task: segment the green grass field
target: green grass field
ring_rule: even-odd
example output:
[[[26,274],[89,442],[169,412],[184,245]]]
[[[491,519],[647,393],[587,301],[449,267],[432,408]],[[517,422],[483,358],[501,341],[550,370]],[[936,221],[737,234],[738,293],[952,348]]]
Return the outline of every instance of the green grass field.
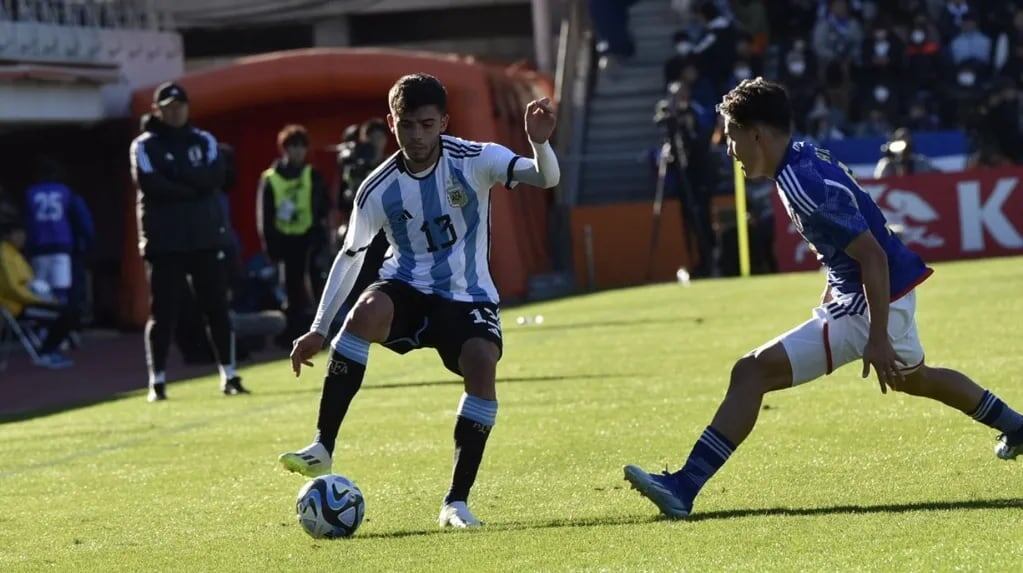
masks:
[[[343,428],[334,469],[354,479],[367,496],[367,520],[352,540],[315,541],[295,523],[294,496],[305,480],[276,468],[278,453],[307,444],[313,433],[324,355],[319,355],[315,371],[296,382],[283,361],[243,371],[253,396],[225,399],[213,377],[170,385],[168,403],[148,405],[140,392],[101,404],[0,426],[0,571],[57,569],[62,571],[593,570],[964,570],[1019,571],[1023,568],[1023,464],[997,461],[991,452],[996,433],[939,404],[902,395],[880,395],[876,381],[861,381],[856,365],[804,387],[768,396],[757,428],[697,500],[696,515],[686,522],[666,521],[622,480],[622,464],[677,468],[718,405],[734,358],[806,318],[822,290],[822,275],[803,274],[741,280],[719,280],[609,292],[504,311],[506,353],[499,370],[500,412],[471,505],[488,527],[474,532],[439,531],[435,519],[449,479],[453,418],[461,387],[429,349],[401,357],[374,347],[367,378]],[[961,369],[1020,409],[1023,405],[1023,258],[937,265],[937,274],[920,289],[918,319],[929,362]],[[517,326],[515,316],[543,314],[544,325]]]

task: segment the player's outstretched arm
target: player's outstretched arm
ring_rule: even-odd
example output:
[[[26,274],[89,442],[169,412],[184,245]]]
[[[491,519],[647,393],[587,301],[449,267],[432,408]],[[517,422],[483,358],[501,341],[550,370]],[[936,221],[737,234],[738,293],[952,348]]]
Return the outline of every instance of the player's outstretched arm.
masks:
[[[349,250],[347,244],[336,256],[330,272],[313,322],[308,333],[295,340],[291,354],[292,367],[296,377],[300,375],[302,366],[314,366],[310,359],[321,350],[330,326],[337,314],[341,305],[354,286],[360,271],[365,255],[365,250],[354,251]]]
[[[863,354],[863,378],[867,377],[872,366],[880,383],[882,392],[886,393],[886,386],[894,388],[897,380],[901,380],[902,376],[899,366],[900,361],[889,339],[887,327],[889,314],[890,288],[887,256],[870,231],[864,231],[851,241],[844,250],[860,264],[861,276],[870,312],[870,332]]]
[[[366,252],[375,235],[383,226],[382,215],[373,203],[365,201],[353,211],[349,221],[349,227],[344,244],[334,260],[322,295],[310,331],[295,341],[291,355],[292,366],[296,376],[300,375],[302,365],[313,366],[310,359],[322,349],[324,340],[332,323],[345,299],[353,288],[360,272]],[[360,187],[360,195],[368,190]]]
[[[514,172],[514,180],[530,185],[546,189],[556,186],[560,180],[560,168],[555,154],[549,142],[550,137],[556,125],[556,115],[549,99],[545,98],[528,103],[524,120],[526,131],[530,141],[534,156],[532,160],[521,161],[517,163]]]

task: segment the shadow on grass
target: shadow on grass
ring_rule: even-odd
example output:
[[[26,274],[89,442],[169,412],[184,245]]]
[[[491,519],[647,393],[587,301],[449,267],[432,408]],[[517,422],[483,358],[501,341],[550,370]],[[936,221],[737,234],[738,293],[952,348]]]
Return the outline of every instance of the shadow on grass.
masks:
[[[809,516],[847,514],[852,515],[862,514],[903,513],[937,511],[1000,509],[1023,509],[1023,498],[1007,498],[1003,499],[990,499],[936,502],[921,502],[900,504],[862,505],[847,505],[805,508],[774,508],[729,510],[697,513],[686,520],[694,522],[749,517],[774,516]]]
[[[675,324],[680,326],[693,324],[702,325],[705,321],[704,317],[682,316],[677,317],[655,318],[642,318],[571,323],[563,324],[551,324],[520,326],[510,326],[504,330],[505,333],[530,334],[538,334],[547,332],[595,328],[618,328],[639,325],[668,324]],[[506,324],[509,319],[505,318]]]
[[[787,508],[739,509],[698,513],[680,522],[694,523],[704,521],[757,517],[880,514],[893,514],[917,512],[1001,509],[1023,509],[1023,498],[1006,498],[1002,499],[992,499],[896,504],[864,505],[845,505],[805,508]],[[602,518],[598,517],[574,519],[564,519],[490,524],[480,531],[515,531],[560,528],[577,528],[640,525],[652,523],[674,521],[659,515],[645,515]],[[445,529],[414,530],[358,535],[355,539],[394,538],[406,538],[444,534]]]
[[[629,375],[589,374],[567,375],[553,375],[510,377],[501,377],[496,381],[499,385],[505,383],[530,383],[555,382],[576,380],[642,378],[647,375],[641,373]],[[363,385],[359,392],[438,386],[463,386],[463,381],[458,379],[447,379],[445,380],[435,380],[372,385]],[[306,393],[314,393],[319,394],[322,386],[317,382],[316,385],[294,390],[285,390],[262,392],[258,392],[258,396],[292,395]]]

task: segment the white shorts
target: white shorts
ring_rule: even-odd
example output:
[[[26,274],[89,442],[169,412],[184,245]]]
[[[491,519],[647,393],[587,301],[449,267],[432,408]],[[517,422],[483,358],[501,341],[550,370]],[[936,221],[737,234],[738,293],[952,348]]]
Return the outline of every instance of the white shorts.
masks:
[[[812,310],[813,318],[758,348],[757,353],[781,341],[788,356],[793,376],[793,386],[830,374],[842,366],[861,358],[868,339],[870,326],[869,312],[863,295],[840,295],[833,300]],[[914,290],[890,304],[888,327],[889,338],[898,357],[906,366],[901,369],[903,373],[910,373],[918,369],[924,362],[924,350],[920,342],[915,321],[916,296]]]
[[[52,289],[70,289],[72,282],[72,267],[71,256],[66,253],[58,253],[56,254],[39,255],[32,257],[31,264],[34,274],[34,278],[45,281]]]

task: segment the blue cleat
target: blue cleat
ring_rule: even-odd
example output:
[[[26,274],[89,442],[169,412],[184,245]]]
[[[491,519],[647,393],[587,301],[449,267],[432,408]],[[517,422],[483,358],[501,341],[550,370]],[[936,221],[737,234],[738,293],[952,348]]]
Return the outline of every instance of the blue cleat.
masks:
[[[677,519],[688,517],[692,510],[692,496],[688,494],[673,475],[667,472],[658,475],[650,474],[635,465],[626,465],[624,469],[624,477],[633,487],[657,506],[662,513],[670,518]]]

